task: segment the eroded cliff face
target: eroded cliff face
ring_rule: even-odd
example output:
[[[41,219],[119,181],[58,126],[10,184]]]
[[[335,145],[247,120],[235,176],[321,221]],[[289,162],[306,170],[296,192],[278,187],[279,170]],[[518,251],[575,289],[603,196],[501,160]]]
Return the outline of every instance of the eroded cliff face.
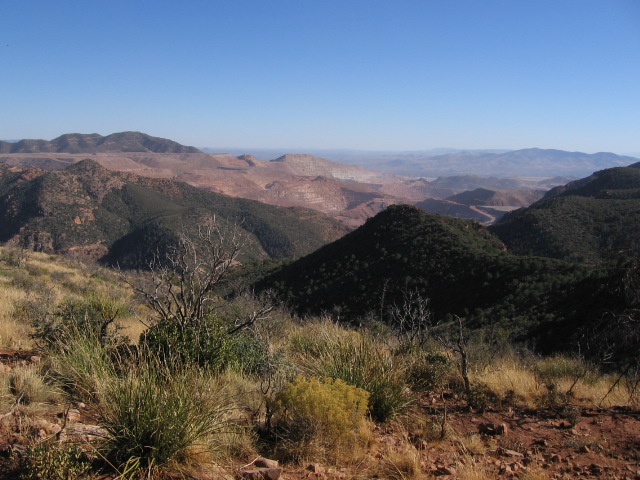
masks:
[[[148,152],[99,152],[91,154],[62,154],[40,153],[18,154],[0,154],[0,162],[24,167],[40,166],[47,170],[59,170],[89,157],[107,169],[153,178],[177,180],[211,191],[235,197],[251,199],[278,206],[301,206],[332,215],[350,226],[357,226],[389,205],[397,203],[415,202],[431,196],[451,193],[447,190],[435,188],[426,181],[373,172],[361,167],[341,164],[307,154],[290,154],[271,161],[261,160],[251,155],[234,156],[222,153],[215,154],[195,153],[156,153]],[[87,184],[76,188],[92,188]]]
[[[334,162],[308,154],[288,154],[270,162],[273,163],[281,163],[288,166],[293,174],[307,176],[321,176],[344,180],[348,180],[365,183],[378,181],[387,182],[394,178],[399,178],[392,175],[373,172],[362,167],[342,164]]]

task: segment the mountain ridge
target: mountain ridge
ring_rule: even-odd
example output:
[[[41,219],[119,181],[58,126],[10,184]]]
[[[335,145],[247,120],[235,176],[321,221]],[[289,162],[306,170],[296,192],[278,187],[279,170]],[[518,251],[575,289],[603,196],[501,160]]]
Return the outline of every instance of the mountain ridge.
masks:
[[[522,255],[538,255],[580,262],[596,263],[626,256],[637,257],[640,250],[637,240],[640,236],[640,164],[635,163],[627,167],[617,167],[598,171],[587,177],[553,189],[540,200],[527,207],[509,213],[489,229],[501,238],[513,252]]]
[[[128,173],[112,172],[90,158],[60,170],[51,172],[21,169],[4,165],[0,169],[0,241],[44,252],[71,252],[97,259],[143,267],[153,253],[153,242],[165,242],[173,238],[181,229],[191,231],[204,219],[215,216],[224,228],[232,228],[232,223],[241,222],[239,228],[244,229],[249,237],[247,259],[276,258],[301,255],[343,235],[348,230],[341,223],[317,212],[297,207],[291,208],[275,207],[250,200],[228,197],[168,179],[155,179]],[[114,245],[120,249],[114,253]]]
[[[168,139],[151,136],[140,132],[128,131],[115,133],[105,136],[96,133],[88,134],[82,134],[76,133],[64,134],[50,141],[35,139],[25,139],[14,142],[0,141],[0,153],[54,153],[85,154],[115,152],[140,152],[163,153],[202,153],[199,149],[189,146],[185,146]]]

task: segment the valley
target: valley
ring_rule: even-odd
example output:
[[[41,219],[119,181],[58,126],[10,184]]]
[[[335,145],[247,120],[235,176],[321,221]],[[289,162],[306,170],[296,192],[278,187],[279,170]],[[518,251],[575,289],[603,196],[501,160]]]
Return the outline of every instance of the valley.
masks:
[[[35,167],[50,171],[64,168],[89,157],[109,170],[132,173],[143,176],[181,181],[206,190],[235,197],[251,199],[277,206],[298,206],[313,209],[332,216],[352,228],[363,224],[365,220],[390,205],[403,203],[418,204],[429,212],[474,219],[489,224],[504,212],[527,206],[540,196],[535,194],[566,183],[572,179],[555,175],[534,177],[524,176],[522,167],[512,167],[521,171],[518,177],[492,177],[491,173],[497,171],[486,162],[486,175],[437,176],[442,169],[432,162],[419,176],[405,176],[371,170],[360,166],[336,162],[308,154],[286,154],[270,160],[260,159],[252,155],[217,153],[204,153],[194,147],[184,146],[170,140],[153,137],[137,132],[123,132],[103,137],[99,135],[67,134],[50,141],[34,140],[0,143],[0,162],[17,167]],[[478,189],[490,190],[503,199],[492,201],[478,199],[472,206],[467,199],[461,202],[454,195]],[[626,158],[613,156],[600,161],[623,163]],[[510,160],[502,159],[503,173],[514,170],[503,166]],[[446,165],[452,160],[448,157],[437,160]],[[572,155],[565,151],[571,162],[576,162]],[[554,152],[556,160],[563,152]]]
[[[174,478],[179,475],[197,479],[358,478],[482,480],[571,478],[636,479],[640,466],[637,452],[640,358],[638,239],[640,234],[640,163],[603,169],[579,179],[465,175],[418,178],[378,172],[305,154],[286,154],[269,161],[246,155],[207,153],[171,141],[133,132],[110,135],[67,135],[51,141],[23,141],[0,145],[0,368],[0,406],[0,478],[49,479],[61,472],[68,478]]]

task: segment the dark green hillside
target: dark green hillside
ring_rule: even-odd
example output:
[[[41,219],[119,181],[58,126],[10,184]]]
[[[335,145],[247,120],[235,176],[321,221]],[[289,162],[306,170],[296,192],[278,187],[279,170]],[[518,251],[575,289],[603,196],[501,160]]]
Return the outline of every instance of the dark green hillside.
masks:
[[[444,320],[454,314],[463,316],[476,326],[500,324],[516,334],[523,334],[543,321],[563,322],[573,317],[584,319],[599,315],[611,302],[603,286],[603,276],[578,265],[541,258],[521,258],[502,252],[503,244],[476,223],[426,213],[416,208],[407,206],[392,206],[352,233],[293,263],[267,278],[259,285],[274,288],[301,313],[317,313],[324,310],[338,312],[345,320],[355,320],[370,312],[379,312],[383,296],[386,305],[399,301],[403,289],[417,288],[430,302],[437,319]]]
[[[635,167],[626,167],[603,170],[589,177],[552,190],[540,201],[525,209],[521,209],[505,216],[489,229],[501,238],[512,252],[521,255],[538,255],[581,262],[593,263],[625,256],[637,256],[640,237],[640,169]]]
[[[614,168],[600,171],[595,173],[589,177],[575,181],[563,186],[557,187],[549,191],[544,198],[551,198],[559,196],[567,196],[571,195],[598,198],[640,198],[640,163],[628,167]]]
[[[483,273],[469,270],[471,258],[488,258],[500,254],[502,244],[479,225],[454,218],[428,214],[415,207],[400,205],[390,207],[369,220],[357,230],[286,267],[280,272],[268,278],[263,284],[275,287],[301,313],[315,313],[325,310],[339,310],[342,316],[352,319],[379,308],[383,290],[387,301],[393,301],[403,289],[417,287],[433,299],[435,309],[450,303],[458,294],[450,289],[452,283],[463,282]],[[467,292],[473,296],[482,296],[482,292],[474,289]]]
[[[208,217],[214,217],[223,230],[236,223],[249,234],[244,259],[276,258],[303,255],[344,234],[347,230],[338,222],[317,212],[299,208],[281,208],[204,191],[179,182],[152,179],[110,172],[92,160],[83,160],[61,171],[49,172],[4,168],[0,170],[0,242],[9,241],[42,251],[82,251],[105,260],[133,266],[144,265],[156,249],[175,240],[177,232],[195,233],[198,224]]]

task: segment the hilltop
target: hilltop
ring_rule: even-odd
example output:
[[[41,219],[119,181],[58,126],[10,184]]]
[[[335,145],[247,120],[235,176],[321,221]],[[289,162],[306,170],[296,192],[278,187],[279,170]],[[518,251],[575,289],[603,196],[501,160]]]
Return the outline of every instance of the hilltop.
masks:
[[[62,135],[50,141],[30,139],[26,139],[15,142],[8,142],[0,141],[0,153],[50,153],[87,154],[111,152],[140,152],[163,153],[202,153],[196,147],[183,146],[176,142],[163,138],[153,137],[143,133],[130,131],[117,133],[106,136],[102,136],[98,134],[84,134],[74,133]]]
[[[593,270],[576,264],[543,258],[519,257],[506,252],[503,242],[476,223],[426,213],[411,206],[391,206],[353,232],[270,275],[258,285],[263,288],[275,288],[289,304],[301,313],[316,314],[325,311],[333,312],[346,322],[363,322],[370,314],[379,319],[389,305],[402,303],[406,291],[415,291],[429,300],[429,307],[438,322],[446,322],[458,315],[474,328],[504,329],[513,339],[527,339],[545,350],[574,349],[579,336],[605,327],[604,313],[623,310],[625,303],[620,289],[620,271]],[[594,346],[583,339],[583,353]]]
[[[208,217],[214,217],[224,229],[236,223],[249,235],[245,259],[275,258],[303,255],[344,234],[347,230],[342,224],[317,212],[301,208],[280,208],[249,200],[233,198],[196,188],[184,183],[165,179],[153,179],[132,174],[109,171],[93,160],[83,160],[64,169],[48,172],[36,169],[22,169],[0,165],[0,221],[3,225],[0,241],[46,252],[66,252],[133,266],[143,266],[156,249],[166,248],[180,231],[193,230]]]
[[[629,166],[602,170],[588,177],[551,190],[544,198],[528,207],[510,213],[490,229],[504,241],[512,252],[522,255],[538,255],[575,261],[593,263],[625,256],[637,257],[637,239],[640,234],[640,163]]]

